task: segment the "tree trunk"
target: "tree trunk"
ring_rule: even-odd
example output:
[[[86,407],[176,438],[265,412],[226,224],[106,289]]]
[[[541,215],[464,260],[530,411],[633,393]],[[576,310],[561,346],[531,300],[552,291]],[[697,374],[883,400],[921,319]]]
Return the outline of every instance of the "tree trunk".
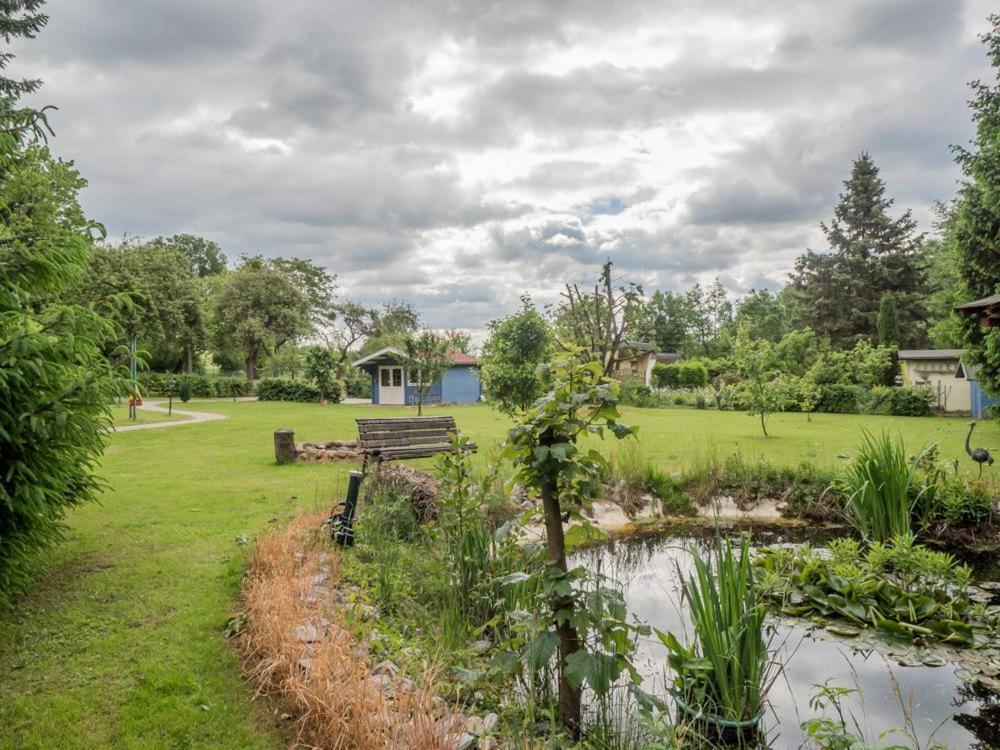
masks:
[[[185,364],[185,372],[189,374],[193,373],[193,346],[189,344],[185,346],[186,359]]]
[[[760,417],[762,428],[763,433],[765,437],[769,437],[766,429],[765,416],[763,412],[760,415]]]
[[[571,684],[565,675],[564,668],[567,658],[581,648],[580,638],[574,627],[565,620],[556,625],[559,642],[559,695],[558,700],[561,717],[574,738],[579,738],[581,719],[581,692]],[[567,567],[560,504],[555,481],[542,485],[541,494],[544,511],[549,565],[566,573]],[[557,597],[551,601],[553,612],[572,611],[574,602],[571,598]],[[541,435],[540,444],[549,446],[555,443],[555,437],[550,429]]]

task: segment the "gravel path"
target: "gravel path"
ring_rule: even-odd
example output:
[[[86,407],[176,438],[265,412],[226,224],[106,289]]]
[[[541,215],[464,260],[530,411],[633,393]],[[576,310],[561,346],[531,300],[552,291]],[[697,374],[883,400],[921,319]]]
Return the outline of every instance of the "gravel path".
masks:
[[[226,415],[206,412],[198,412],[182,410],[175,407],[172,413],[188,417],[188,419],[121,426],[116,426],[113,431],[118,432],[171,427],[226,419]],[[168,410],[160,405],[160,402],[146,401],[140,408],[144,411],[167,414]]]

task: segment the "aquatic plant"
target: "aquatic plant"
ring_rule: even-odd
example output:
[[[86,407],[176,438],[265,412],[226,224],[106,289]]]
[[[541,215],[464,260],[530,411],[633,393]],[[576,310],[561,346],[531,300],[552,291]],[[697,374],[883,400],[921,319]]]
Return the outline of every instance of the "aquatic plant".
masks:
[[[742,535],[738,554],[730,540],[717,537],[708,561],[693,551],[694,573],[683,579],[682,596],[689,606],[696,640],[690,645],[682,645],[672,633],[656,632],[668,652],[668,662],[675,672],[674,693],[688,708],[730,721],[759,721],[767,692],[776,674],[763,633],[766,606],[758,597],[751,560],[749,536]]]
[[[754,567],[761,596],[786,615],[848,621],[849,625],[829,625],[831,632],[847,636],[856,635],[859,628],[870,627],[901,640],[942,641],[962,646],[979,645],[982,641],[975,630],[979,609],[967,596],[972,574],[968,567],[957,563],[952,556],[919,545],[907,534],[884,543],[874,542],[865,550],[854,540],[839,540],[830,544],[830,555],[822,555],[808,546],[796,548],[762,548],[757,550]]]
[[[915,500],[912,492],[918,484],[916,470],[921,455],[908,460],[902,439],[897,439],[885,432],[876,437],[867,431],[863,431],[863,439],[857,455],[849,463],[839,482],[843,493],[847,497],[846,508],[848,518],[865,540],[883,541],[911,532],[911,518]]]

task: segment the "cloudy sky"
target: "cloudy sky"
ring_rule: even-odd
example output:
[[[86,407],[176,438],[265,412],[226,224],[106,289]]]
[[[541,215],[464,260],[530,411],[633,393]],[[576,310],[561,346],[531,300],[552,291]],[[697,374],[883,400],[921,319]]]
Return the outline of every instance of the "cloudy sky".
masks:
[[[870,150],[900,207],[911,207],[927,229],[931,202],[953,196],[957,175],[948,146],[970,138],[967,82],[988,73],[977,35],[986,29],[990,4],[981,0],[534,0],[409,0],[405,2],[290,0],[49,0],[50,23],[37,40],[19,44],[14,72],[46,80],[35,102],[56,104],[54,151],[75,161],[90,184],[83,197],[85,208],[114,235],[199,234],[218,241],[232,259],[245,251],[312,258],[339,275],[342,296],[373,302],[397,296],[415,301],[432,326],[482,329],[484,322],[515,307],[523,291],[549,302],[563,281],[590,279],[610,255],[623,275],[653,288],[681,289],[718,275],[733,294],[780,286],[793,258],[806,247],[824,248],[817,224],[827,218],[854,155]]]

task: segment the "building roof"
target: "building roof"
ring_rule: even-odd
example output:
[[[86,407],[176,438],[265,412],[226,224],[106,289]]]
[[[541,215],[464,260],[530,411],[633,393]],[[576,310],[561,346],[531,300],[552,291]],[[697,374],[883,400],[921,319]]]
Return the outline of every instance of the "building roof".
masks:
[[[924,349],[922,350],[899,350],[898,354],[899,360],[959,360],[964,351],[961,349]]]
[[[678,361],[683,358],[679,353],[671,352],[658,352],[656,355],[656,360],[659,362],[665,362],[670,363]]]
[[[963,317],[970,317],[978,315],[980,319],[980,324],[985,327],[995,327],[1000,326],[1000,294],[995,294],[987,297],[960,305],[953,307],[954,311]]]
[[[394,347],[386,347],[378,351],[352,362],[354,366],[360,366],[368,364],[373,364],[385,360],[396,360],[399,358],[406,358],[405,353],[399,349]],[[460,352],[454,351],[449,351],[448,354],[452,364],[457,366],[472,365],[479,365],[477,357]]]
[[[957,368],[956,374],[956,378],[963,378],[972,381],[977,380],[977,373],[979,369],[979,365],[966,364],[960,362]]]
[[[653,344],[645,342],[630,340],[626,340],[625,345],[639,350],[645,352],[655,352],[655,347]]]

